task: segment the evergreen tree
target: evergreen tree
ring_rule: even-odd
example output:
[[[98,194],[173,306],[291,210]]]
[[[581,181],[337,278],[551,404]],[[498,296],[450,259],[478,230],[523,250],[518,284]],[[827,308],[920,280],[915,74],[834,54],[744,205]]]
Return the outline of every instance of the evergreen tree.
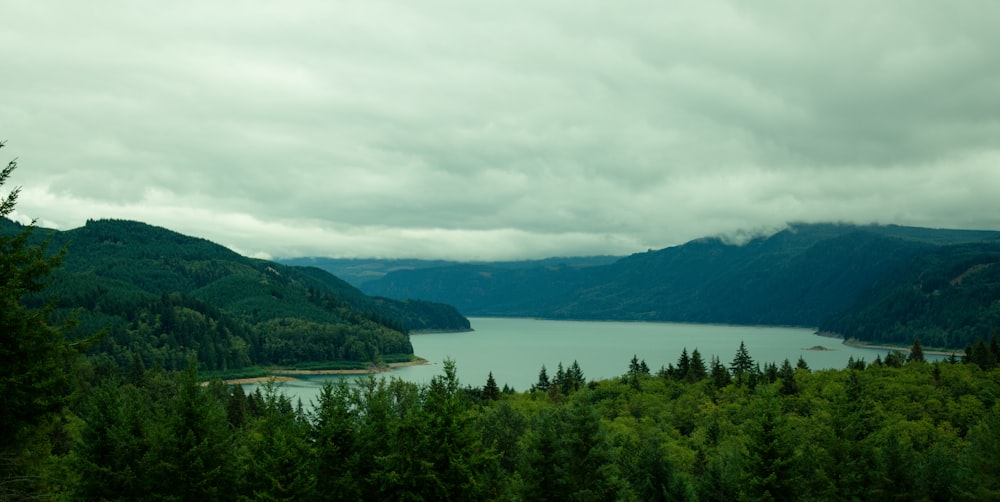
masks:
[[[913,344],[910,350],[910,353],[908,357],[908,362],[925,362],[923,350],[920,343],[919,338],[914,338]]]
[[[630,362],[629,366],[628,375],[633,376],[637,376],[643,374],[643,366],[640,362],[636,354],[634,354]],[[646,371],[648,374],[648,366]]]
[[[796,459],[793,442],[788,438],[785,427],[786,419],[781,410],[779,398],[769,393],[759,397],[756,402],[758,407],[748,425],[747,465],[743,499],[764,501],[771,500],[798,500],[798,475],[795,471]]]
[[[730,365],[730,369],[737,380],[737,384],[743,384],[747,378],[754,370],[754,361],[750,356],[743,341],[741,341],[740,346]]]
[[[692,351],[689,365],[689,369],[686,376],[686,380],[692,383],[697,382],[705,378],[708,373],[704,362],[700,353],[697,348]]]
[[[560,360],[557,366],[557,371],[554,379],[552,383],[556,387],[564,394],[568,394],[570,389],[568,389],[567,381],[566,377],[566,373]]]
[[[622,487],[613,450],[600,421],[600,416],[593,407],[577,402],[572,405],[544,408],[532,418],[531,430],[526,437],[524,454],[520,470],[522,481],[518,495],[520,500],[538,501],[555,500],[616,500]]]
[[[903,353],[897,350],[891,350],[885,357],[883,360],[883,365],[890,367],[899,368],[906,360],[907,356]],[[861,368],[857,368],[857,363],[851,360],[851,369],[864,369],[864,360],[860,361]]]
[[[490,400],[495,401],[500,398],[500,390],[491,372],[489,372],[487,380],[485,385],[483,389],[483,397]]]
[[[534,385],[532,390],[538,390],[543,392],[547,392],[551,384],[545,366],[543,365],[540,370],[538,378],[538,382]]]
[[[674,377],[678,380],[686,380],[690,371],[691,364],[690,363],[690,359],[685,346],[682,351],[678,359]]]
[[[316,492],[331,500],[358,500],[361,495],[357,469],[360,449],[356,430],[357,412],[354,393],[345,379],[340,379],[336,384],[327,381],[321,389],[312,417],[311,438],[316,448]]]
[[[710,376],[715,387],[720,389],[730,384],[731,380],[731,376],[729,372],[726,368],[720,361],[718,357],[713,355],[710,364],[711,368],[710,372]]]
[[[567,378],[573,391],[579,390],[585,383],[585,378],[581,368],[575,359],[567,371]]]
[[[792,367],[788,359],[786,358],[783,363],[781,368],[779,371],[779,375],[781,382],[781,393],[784,395],[792,395],[798,392],[798,385],[795,379],[795,371]]]
[[[73,468],[78,473],[76,485],[71,488],[72,497],[82,500],[138,500],[148,496],[154,481],[146,465],[146,457],[150,447],[147,430],[156,420],[149,414],[150,402],[137,388],[129,384],[120,387],[110,379],[95,389],[86,403],[82,418],[85,424],[73,458]]]
[[[174,394],[164,410],[164,414],[150,434],[149,468],[156,474],[151,483],[154,492],[166,498],[176,498],[184,500],[225,500],[233,496],[236,475],[233,438],[223,403],[213,400],[198,382],[195,359],[191,358],[188,369],[174,376]]]
[[[24,470],[29,469],[19,448],[43,441],[36,435],[41,425],[54,417],[64,405],[71,389],[72,365],[80,345],[67,342],[63,336],[72,328],[72,322],[53,327],[48,321],[54,309],[52,302],[38,310],[29,308],[23,303],[26,295],[41,291],[49,274],[61,263],[63,252],[47,255],[47,241],[33,245],[34,223],[20,230],[16,225],[11,232],[6,228],[11,222],[6,218],[13,212],[20,190],[19,186],[0,199],[0,403],[0,487],[13,494],[30,489],[34,476]],[[0,173],[1,189],[17,166],[16,160],[11,160]]]
[[[810,369],[808,364],[801,355],[800,356],[797,362],[796,367],[798,369],[804,370],[808,372]]]

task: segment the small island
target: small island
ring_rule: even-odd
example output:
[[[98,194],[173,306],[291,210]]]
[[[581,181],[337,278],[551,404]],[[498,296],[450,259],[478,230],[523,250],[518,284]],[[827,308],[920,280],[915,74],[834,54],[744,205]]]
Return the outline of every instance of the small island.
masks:
[[[832,351],[836,350],[834,349],[819,345],[815,345],[815,346],[807,348],[803,348],[802,350],[818,351]]]

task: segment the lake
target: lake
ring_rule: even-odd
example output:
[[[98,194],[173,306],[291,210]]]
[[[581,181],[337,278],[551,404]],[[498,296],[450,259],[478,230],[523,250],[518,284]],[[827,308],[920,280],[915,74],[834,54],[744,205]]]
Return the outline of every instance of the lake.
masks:
[[[887,350],[844,346],[840,340],[816,335],[812,329],[783,327],[634,322],[566,321],[513,318],[470,318],[474,332],[417,334],[410,336],[415,354],[428,360],[430,364],[400,368],[384,374],[412,382],[427,383],[433,376],[443,374],[442,361],[449,357],[456,362],[457,374],[462,385],[483,386],[490,371],[501,388],[506,384],[519,391],[524,391],[537,381],[540,368],[545,365],[550,378],[555,375],[559,363],[566,367],[577,360],[587,380],[612,378],[625,373],[634,354],[646,362],[652,372],[677,361],[684,347],[690,353],[697,348],[707,365],[714,354],[728,367],[742,340],[755,362],[780,364],[786,358],[794,365],[801,356],[812,369],[844,368],[850,358],[872,361],[878,356],[888,354]],[[323,381],[342,378],[334,375],[310,377],[283,384],[283,388],[293,399],[301,398],[304,404],[314,401]],[[819,345],[831,350],[807,350]],[[252,392],[256,386],[248,385],[244,389]]]

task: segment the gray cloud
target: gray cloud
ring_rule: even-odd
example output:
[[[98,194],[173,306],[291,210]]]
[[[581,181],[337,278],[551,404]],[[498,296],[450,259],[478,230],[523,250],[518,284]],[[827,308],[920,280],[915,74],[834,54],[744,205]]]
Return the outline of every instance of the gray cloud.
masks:
[[[1000,228],[1000,40],[992,20],[1000,18],[1000,6],[992,2],[762,2],[538,2],[528,5],[440,0],[398,5],[388,2],[94,2],[83,4],[43,0],[4,4],[5,29],[0,37],[4,76],[0,81],[0,133],[23,166],[13,181],[25,187],[19,215],[66,229],[100,217],[134,218],[211,239],[252,255],[402,256],[490,259],[629,252],[672,245],[703,235],[777,228],[787,221],[853,221],[970,228]]]

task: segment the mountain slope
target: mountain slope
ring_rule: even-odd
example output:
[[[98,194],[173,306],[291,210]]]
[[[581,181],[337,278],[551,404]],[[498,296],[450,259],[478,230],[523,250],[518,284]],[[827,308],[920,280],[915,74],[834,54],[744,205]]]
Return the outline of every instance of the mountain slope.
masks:
[[[357,287],[362,287],[365,283],[377,280],[392,272],[470,265],[486,266],[492,269],[527,269],[549,267],[568,267],[580,268],[611,264],[619,258],[614,256],[589,256],[587,257],[558,257],[533,260],[469,263],[440,260],[400,259],[346,259],[315,257],[287,258],[276,260],[280,263],[288,265],[317,267],[334,275]]]
[[[254,365],[341,361],[366,361],[413,354],[407,333],[411,329],[469,329],[468,321],[450,306],[425,302],[405,302],[371,297],[322,270],[288,266],[244,257],[214,243],[133,221],[102,220],[88,222],[84,227],[63,232],[39,230],[39,237],[50,236],[52,249],[65,246],[68,250],[63,267],[52,276],[49,287],[39,299],[55,294],[62,312],[81,308],[79,332],[87,334],[108,326],[108,335],[101,345],[101,351],[127,366],[137,354],[145,364],[159,364],[168,368],[182,367],[194,355],[204,369],[231,369]]]
[[[739,246],[716,238],[699,239],[680,246],[631,255],[609,265],[584,268],[550,266],[508,271],[485,263],[394,272],[362,286],[365,292],[399,298],[411,297],[451,303],[468,315],[502,315],[556,318],[637,320],[817,326],[825,319],[852,304],[880,278],[913,258],[946,244],[996,239],[1000,232],[944,230],[894,226],[863,226],[832,224],[796,224],[774,235],[753,239]]]
[[[918,337],[925,346],[959,348],[972,344],[980,338],[987,339],[1000,328],[1000,242],[985,242],[940,247],[919,256],[883,277],[851,306],[825,320],[820,326],[821,330],[838,333],[846,337],[874,343],[908,344]]]

